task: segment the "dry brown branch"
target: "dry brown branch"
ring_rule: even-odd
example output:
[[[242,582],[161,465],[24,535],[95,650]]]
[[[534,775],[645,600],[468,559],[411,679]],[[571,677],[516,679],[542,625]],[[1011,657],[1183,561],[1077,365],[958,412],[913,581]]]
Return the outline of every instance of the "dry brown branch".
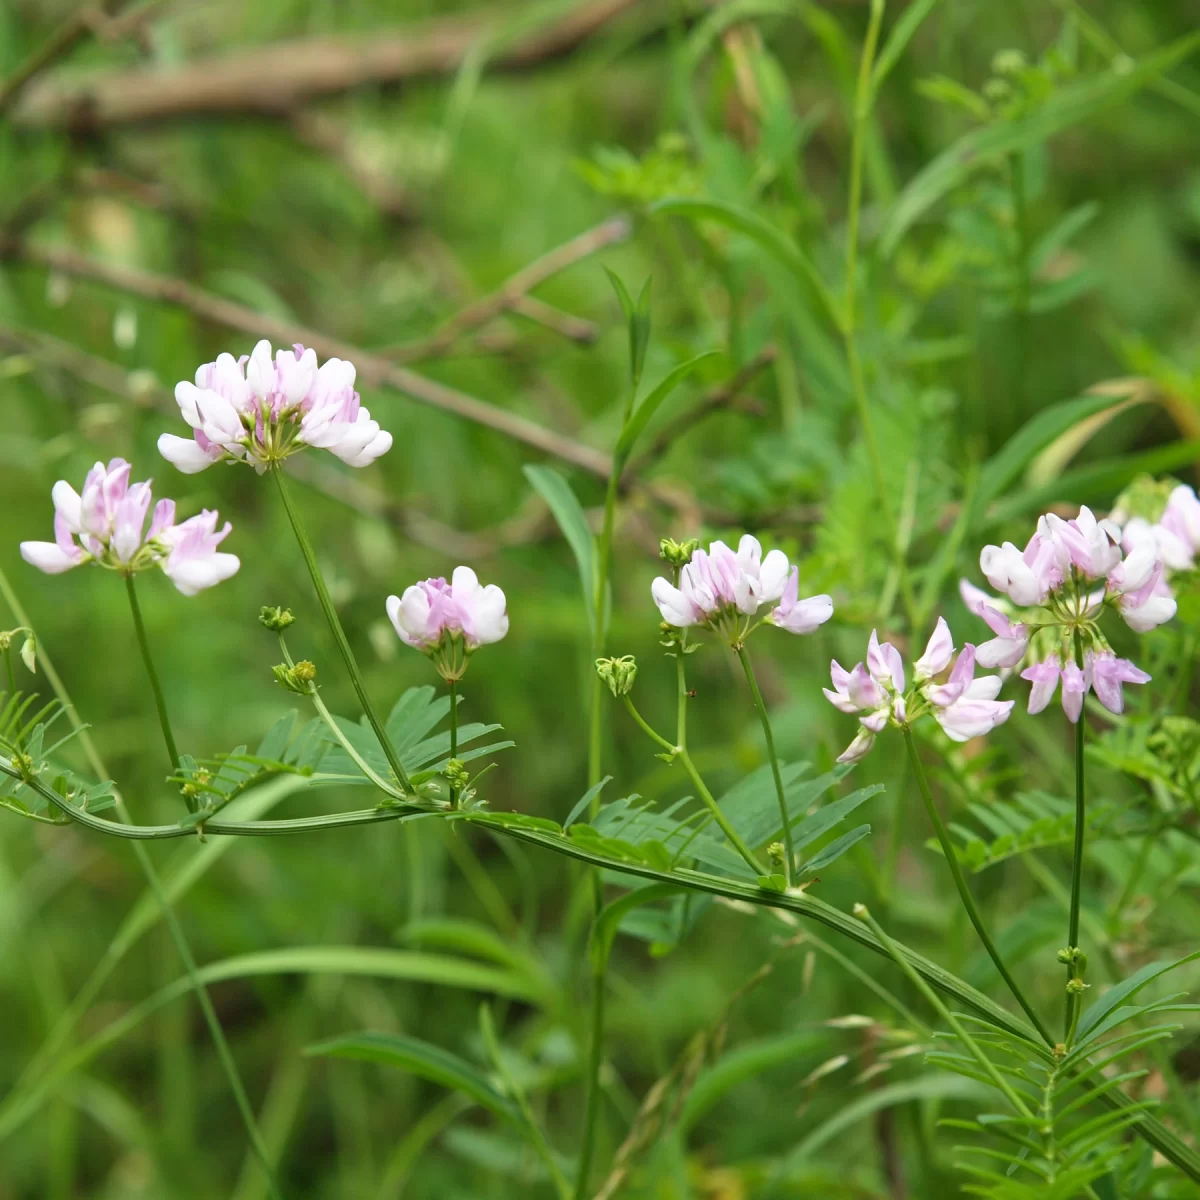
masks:
[[[110,16],[106,11],[107,3],[83,4],[64,20],[42,45],[23,62],[0,85],[0,112],[4,112],[38,76],[67,54],[80,42],[93,35],[109,40],[116,40],[137,32],[161,4],[161,0],[151,0],[119,16]]]
[[[313,348],[323,357],[340,357],[354,362],[360,381],[370,386],[389,388],[429,406],[495,430],[602,478],[611,470],[611,456],[549,430],[526,417],[505,410],[409,370],[382,357],[335,338],[207,293],[179,279],[92,259],[73,250],[8,243],[0,247],[3,256],[61,272],[70,277],[88,279],[145,298],[182,307],[201,318],[255,337],[266,337],[281,345],[300,343]]]
[[[287,471],[314,490],[360,514],[397,523],[412,541],[466,560],[491,556],[504,547],[535,541],[554,534],[554,525],[544,504],[533,495],[525,509],[492,529],[468,533],[452,528],[355,477],[313,458],[298,457],[288,460]],[[97,389],[109,392],[142,407],[152,406],[174,416],[177,411],[171,390],[149,373],[131,371],[80,349],[66,341],[44,333],[0,326],[0,350],[26,355],[40,367],[65,373]]]
[[[600,330],[595,323],[566,312],[533,296],[524,296],[516,299],[510,306],[510,311],[553,332],[566,339],[584,345],[590,345],[599,338]]]
[[[24,124],[45,127],[99,127],[203,114],[258,113],[279,115],[317,96],[337,94],[365,85],[397,82],[454,73],[474,49],[503,32],[504,16],[443,18],[414,28],[363,38],[325,36],[283,41],[203,59],[169,70],[140,68],[87,78],[47,76],[28,89],[14,116]],[[490,65],[500,69],[523,69],[568,54],[610,21],[646,0],[587,0],[555,22],[518,38],[498,50]],[[41,68],[40,64],[20,83],[27,83]]]
[[[393,349],[387,353],[401,363],[435,358],[447,352],[464,333],[477,329],[506,311],[519,311],[527,317],[546,324],[544,308],[537,308],[542,302],[532,301],[528,293],[555,274],[609,246],[625,240],[630,234],[632,226],[626,217],[610,219],[555,248],[518,271],[494,291],[463,308],[428,337]],[[594,325],[580,323],[587,326],[594,338]],[[576,340],[592,340],[586,336]]]

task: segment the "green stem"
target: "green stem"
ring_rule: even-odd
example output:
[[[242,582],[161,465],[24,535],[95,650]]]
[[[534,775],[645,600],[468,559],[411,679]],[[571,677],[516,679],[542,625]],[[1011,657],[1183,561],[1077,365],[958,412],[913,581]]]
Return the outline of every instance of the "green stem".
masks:
[[[969,890],[949,834],[933,799],[911,730],[905,727],[904,734],[909,760],[928,814],[933,825],[959,895],[968,916],[985,949],[1014,997],[1045,1041],[1052,1044],[1049,1032],[1011,975],[986,929]]]
[[[767,875],[767,871],[730,823],[702,779],[685,747],[674,745],[660,735],[648,724],[637,710],[629,696],[625,695],[623,699],[627,709],[637,724],[650,738],[682,763],[704,803],[709,809],[718,825],[733,846],[757,875]]]
[[[398,792],[395,786],[383,780],[360,755],[346,736],[327,707],[320,698],[315,689],[309,696],[318,713],[335,738],[362,773],[378,788],[393,799],[404,799],[403,794]]]
[[[596,572],[592,597],[593,623],[592,654],[593,661],[605,653],[607,637],[606,605],[609,585],[616,502],[623,461],[614,460],[607,483],[603,526],[596,545]],[[588,787],[593,787],[601,779],[603,743],[603,715],[605,708],[604,685],[599,676],[593,673],[590,715],[588,771]],[[592,804],[591,815],[595,816],[599,803],[598,795]]]
[[[591,1002],[584,1129],[574,1191],[575,1200],[585,1200],[591,1193],[589,1185],[595,1144],[595,1132],[598,1121],[601,1098],[600,1078],[604,1048],[605,1006],[607,955],[594,964],[591,979]]]
[[[841,324],[851,384],[888,543],[911,627],[916,628],[918,613],[916,599],[899,536],[899,528],[887,486],[857,346],[857,268],[862,204],[864,139],[873,101],[871,78],[884,10],[884,0],[871,0],[869,24],[859,66],[853,118],[845,259],[845,294]]]
[[[1027,1106],[971,1036],[965,1027],[915,969],[870,913],[864,905],[855,906],[855,915],[867,923],[883,947],[944,1021],[945,1021],[1017,1113],[1024,1117],[1032,1116]]]
[[[1016,230],[1015,267],[1017,282],[1016,305],[1018,313],[1024,316],[1028,314],[1031,296],[1030,261],[1029,254],[1030,240],[1023,157],[1019,151],[1009,156],[1010,182]]]
[[[183,962],[188,979],[195,993],[231,1091],[247,1132],[253,1152],[259,1161],[265,1174],[270,1194],[276,1200],[282,1200],[282,1193],[278,1185],[268,1151],[257,1125],[256,1118],[222,1027],[207,990],[199,979],[198,969],[173,909],[167,899],[157,872],[150,870],[146,875],[161,908],[170,933]],[[148,858],[144,847],[139,844],[135,848]]]
[[[574,1192],[576,1200],[585,1200],[591,1171],[601,1099],[600,1068],[603,1055],[606,960],[593,966],[590,980],[591,1000],[584,1122]],[[592,662],[603,656],[607,639],[607,606],[617,494],[625,460],[615,454],[607,482],[603,526],[596,544],[595,577],[592,598]],[[588,786],[592,789],[602,778],[604,683],[593,669],[589,721]],[[598,914],[603,906],[602,885],[599,872],[593,871],[591,881],[594,913]],[[628,422],[634,396],[632,390],[626,401],[621,428]],[[599,793],[591,800],[590,815],[593,820],[600,809]]]
[[[322,610],[339,650],[364,713],[376,736],[402,790],[411,795],[414,791],[413,786],[367,692],[357,663],[323,578],[312,546],[307,536],[291,498],[281,464],[276,464],[270,469],[276,480],[281,499],[312,580]]]
[[[1068,949],[1077,949],[1079,936],[1081,889],[1086,823],[1085,756],[1085,722],[1082,711],[1075,725],[1075,764],[1076,778],[1075,801],[1075,822],[1069,915]],[[1077,1022],[1081,998],[1068,990],[1065,1022],[1067,1047]],[[1082,666],[1082,648],[1081,639],[1077,632],[1075,649],[1077,663]],[[1066,968],[1068,981],[1076,976],[1075,963],[1069,963]]]
[[[139,648],[154,697],[160,725],[173,770],[178,772],[180,768],[179,756],[158,674],[153,661],[136,591],[134,577],[131,572],[125,576],[126,589]],[[185,795],[190,810],[194,810],[196,805],[194,799]]]
[[[768,755],[773,775],[779,809],[786,856],[785,867],[785,877],[788,887],[792,882],[792,874],[795,868],[795,856],[792,833],[785,792],[770,720],[748,653],[743,645],[737,648],[737,653],[745,672],[764,733]]]
[[[147,850],[140,842],[134,842],[133,851],[162,913],[170,935],[184,965],[189,985],[199,1004],[228,1084],[244,1124],[252,1151],[261,1164],[270,1194],[276,1200],[282,1200],[282,1193],[276,1181],[273,1168],[221,1024],[198,973],[189,944]],[[90,766],[99,780],[110,777],[83,722],[72,704],[60,677],[39,639],[39,659],[46,677],[76,730]],[[0,592],[19,623],[33,632],[33,627],[4,574],[0,570]],[[123,797],[116,793],[115,808],[122,821],[129,821]],[[134,607],[135,621],[141,626],[131,585],[129,592]],[[71,1010],[81,1016],[87,1006],[73,1005]],[[64,1039],[70,1027],[61,1026]],[[46,792],[57,797],[53,789],[47,788]],[[102,977],[95,986],[98,993]]]
[[[452,679],[448,682],[450,702],[450,729],[450,747],[449,756],[451,760],[457,759],[458,739],[458,713],[457,680]],[[451,782],[451,807],[455,809],[458,805],[458,792],[457,783]]]

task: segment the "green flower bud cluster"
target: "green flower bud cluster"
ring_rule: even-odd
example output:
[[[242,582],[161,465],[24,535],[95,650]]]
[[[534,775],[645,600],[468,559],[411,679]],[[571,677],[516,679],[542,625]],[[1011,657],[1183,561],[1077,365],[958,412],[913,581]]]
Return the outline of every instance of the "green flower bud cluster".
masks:
[[[690,562],[695,552],[700,547],[700,539],[692,538],[682,542],[669,538],[662,538],[659,543],[660,557],[670,565],[676,568],[681,568]]]
[[[288,690],[301,695],[313,695],[316,691],[315,681],[317,674],[316,667],[311,661],[302,660],[291,666],[285,663],[274,665],[272,669],[276,682]]]
[[[280,633],[294,623],[296,619],[290,609],[280,606],[263,606],[260,611],[259,620],[267,629]]]
[[[632,689],[637,673],[637,664],[634,656],[629,655],[618,658],[602,658],[596,660],[596,669],[599,676],[609,687],[614,697],[626,696]]]

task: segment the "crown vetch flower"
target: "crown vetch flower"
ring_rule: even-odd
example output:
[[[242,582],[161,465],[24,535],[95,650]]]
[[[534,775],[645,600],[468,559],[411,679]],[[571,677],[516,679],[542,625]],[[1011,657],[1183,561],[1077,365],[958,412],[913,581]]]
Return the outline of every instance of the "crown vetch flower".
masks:
[[[185,473],[196,473],[218,461],[248,461],[260,471],[307,446],[326,448],[352,467],[366,466],[391,448],[393,438],[371,418],[354,387],[356,372],[352,363],[332,357],[318,368],[315,352],[300,345],[272,354],[270,343],[263,339],[249,355],[236,360],[228,352],[197,369],[194,383],[180,382],[174,392],[181,413],[194,432],[190,439],[164,433],[158,441],[160,453]]]
[[[221,529],[217,530],[218,514],[216,510],[205,510],[178,525],[171,525],[161,530],[159,536],[168,552],[161,568],[181,593],[189,596],[223,581],[237,572],[241,561],[234,555],[216,550],[231,531],[231,523],[227,521]]]
[[[450,583],[441,577],[426,579],[408,587],[401,596],[390,595],[386,603],[387,613],[398,635],[404,643],[429,655],[446,681],[459,679],[465,671],[469,655],[481,646],[499,641],[507,634],[509,625],[504,592],[494,584],[482,586],[472,568],[460,566],[454,570]]]
[[[1029,712],[1044,711],[1061,683],[1062,705],[1071,722],[1078,722],[1086,695],[1094,686],[1099,700],[1116,713],[1123,707],[1122,683],[1145,682],[1148,676],[1128,660],[1116,658],[1098,623],[1106,610],[1115,611],[1135,632],[1147,632],[1175,616],[1176,602],[1166,578],[1168,563],[1191,563],[1195,550],[1192,533],[1200,533],[1200,501],[1188,487],[1172,491],[1162,521],[1153,526],[1142,516],[1127,519],[1123,529],[1113,518],[1098,520],[1086,506],[1069,522],[1051,513],[1042,517],[1024,552],[1011,545],[985,547],[979,558],[982,571],[1006,599],[995,599],[963,580],[959,588],[967,608],[987,623],[996,637],[978,648],[979,665],[1010,669],[1033,657],[1021,676],[1030,682]],[[1011,605],[1032,610],[1012,620]]]
[[[661,576],[652,581],[651,594],[665,622],[678,629],[701,625],[725,635],[733,645],[740,644],[761,621],[753,621],[764,604],[776,605],[764,619],[792,633],[810,633],[833,614],[832,599],[826,595],[799,599],[799,572],[778,548],[764,555],[759,540],[748,534],[741,538],[736,552],[721,540],[712,542],[707,551],[696,548],[679,573],[678,585]]]
[[[219,533],[215,530],[219,514],[210,510],[177,525],[175,501],[163,498],[155,506],[148,531],[144,528],[152,500],[151,481],[130,483],[131,465],[123,459],[112,459],[108,464],[98,463],[89,471],[81,495],[62,479],[51,489],[55,510],[55,542],[21,542],[22,558],[50,575],[90,562],[128,574],[160,566],[182,594],[193,595],[230,577],[239,569],[240,561],[235,555],[215,551],[232,528],[228,521]]]
[[[847,763],[859,761],[872,748],[876,735],[889,724],[907,728],[922,715],[932,714],[951,739],[962,742],[986,734],[1009,717],[1014,703],[996,701],[1002,682],[998,676],[975,679],[976,647],[966,644],[955,661],[952,635],[944,619],[940,617],[922,656],[915,662],[912,687],[908,687],[901,653],[888,642],[880,643],[875,630],[871,633],[866,661],[848,671],[835,660],[831,663],[832,690],[824,688],[824,694],[839,711],[859,716],[860,731],[837,761]],[[937,684],[933,680],[954,662],[946,682]]]

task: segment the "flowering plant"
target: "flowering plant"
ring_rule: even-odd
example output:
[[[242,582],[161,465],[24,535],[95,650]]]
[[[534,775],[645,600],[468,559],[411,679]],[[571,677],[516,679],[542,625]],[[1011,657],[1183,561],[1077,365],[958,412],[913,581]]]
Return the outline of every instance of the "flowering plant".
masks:
[[[354,387],[356,372],[352,363],[332,357],[318,368],[316,353],[299,345],[272,354],[269,341],[258,341],[251,354],[237,359],[225,352],[197,369],[194,383],[183,381],[176,385],[175,395],[182,417],[193,430],[191,439],[164,432],[158,440],[159,453],[184,473],[196,473],[220,461],[248,462],[260,472],[307,447],[326,448],[350,466],[364,467],[391,449],[392,437],[371,418]]]
[[[47,574],[58,574],[90,562],[129,576],[150,568],[161,568],[182,594],[191,596],[234,575],[241,564],[237,556],[217,550],[233,528],[228,522],[218,531],[218,512],[207,510],[176,525],[176,502],[164,498],[155,505],[149,528],[144,527],[152,500],[151,481],[130,484],[131,465],[119,457],[108,464],[97,463],[87,475],[81,495],[62,479],[53,488],[55,542],[27,541],[21,543],[22,558]]]

